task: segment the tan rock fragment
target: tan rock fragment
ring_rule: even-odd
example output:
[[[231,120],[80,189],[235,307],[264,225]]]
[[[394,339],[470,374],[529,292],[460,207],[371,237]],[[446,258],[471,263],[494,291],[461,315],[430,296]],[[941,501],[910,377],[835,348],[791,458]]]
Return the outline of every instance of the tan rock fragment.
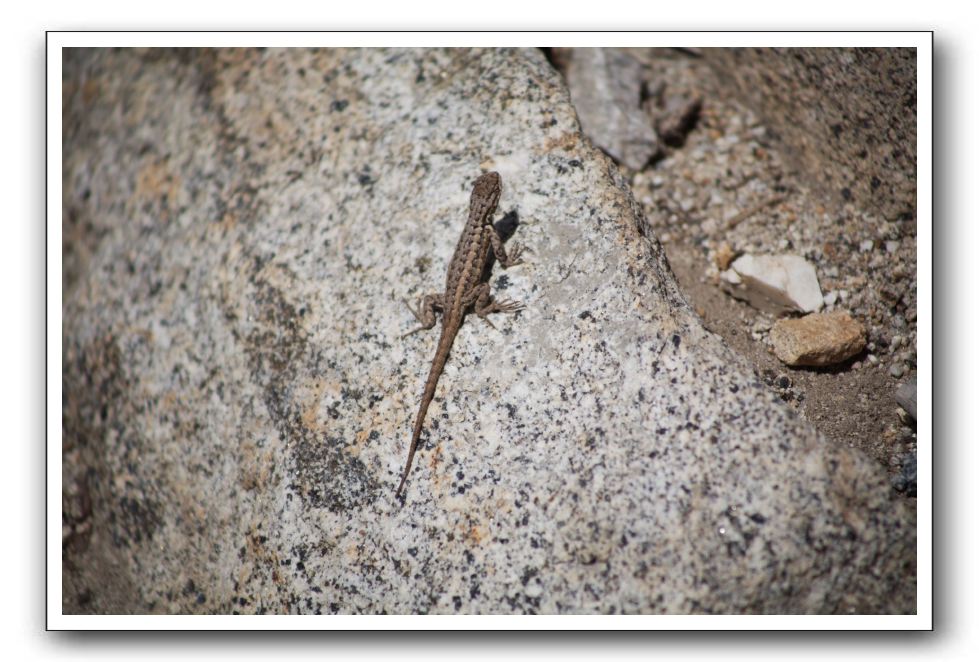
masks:
[[[830,313],[814,313],[798,319],[783,319],[776,321],[771,331],[770,336],[776,356],[783,362],[791,366],[825,366],[839,363],[859,353],[866,345],[866,333],[863,326],[843,310]]]
[[[727,242],[723,242],[717,249],[715,255],[715,264],[720,271],[724,271],[728,269],[735,256],[735,252]]]

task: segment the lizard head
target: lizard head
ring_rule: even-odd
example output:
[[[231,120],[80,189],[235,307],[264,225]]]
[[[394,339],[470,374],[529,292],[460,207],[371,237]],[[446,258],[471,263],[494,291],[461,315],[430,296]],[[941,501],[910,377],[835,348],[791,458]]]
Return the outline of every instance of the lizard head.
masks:
[[[474,183],[471,198],[471,207],[489,208],[489,213],[485,214],[485,223],[491,223],[491,216],[497,205],[502,191],[502,184],[500,175],[498,173],[491,171],[480,176]]]

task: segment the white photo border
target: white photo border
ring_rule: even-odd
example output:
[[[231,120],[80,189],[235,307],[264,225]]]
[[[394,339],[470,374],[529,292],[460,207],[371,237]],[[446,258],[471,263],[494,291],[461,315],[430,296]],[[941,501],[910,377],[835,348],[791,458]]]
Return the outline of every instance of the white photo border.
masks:
[[[47,629],[54,630],[490,630],[599,631],[603,630],[850,631],[933,630],[933,415],[932,411],[933,251],[933,150],[933,34],[929,31],[832,32],[816,31],[755,32],[615,32],[448,32],[367,31],[363,32],[47,32],[46,56],[47,240],[47,542]],[[518,615],[331,615],[327,616],[175,615],[74,615],[62,613],[61,489],[62,283],[62,150],[62,49],[72,47],[344,47],[474,47],[554,46],[673,47],[908,47],[917,49],[917,275],[918,390],[917,613],[913,615],[630,615],[626,616]]]

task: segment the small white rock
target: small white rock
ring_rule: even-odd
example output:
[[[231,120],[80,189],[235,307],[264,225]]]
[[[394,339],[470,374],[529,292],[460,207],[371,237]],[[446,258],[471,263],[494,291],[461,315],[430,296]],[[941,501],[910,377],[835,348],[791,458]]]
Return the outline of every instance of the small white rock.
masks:
[[[887,252],[892,254],[896,252],[900,246],[900,243],[897,241],[885,241],[885,248]]]
[[[808,313],[817,311],[823,307],[823,299],[814,267],[802,257],[793,255],[778,255],[766,256],[743,255],[732,262],[732,269],[740,276],[744,286],[743,293],[751,304],[759,308],[786,308]],[[766,301],[772,305],[765,306]]]
[[[865,240],[859,243],[859,251],[862,253],[868,252],[873,249],[874,243],[872,240]]]
[[[831,306],[835,304],[839,296],[839,292],[835,290],[828,292],[823,298],[825,306]]]
[[[738,274],[732,269],[728,269],[720,273],[721,279],[733,285],[740,285],[742,281]]]

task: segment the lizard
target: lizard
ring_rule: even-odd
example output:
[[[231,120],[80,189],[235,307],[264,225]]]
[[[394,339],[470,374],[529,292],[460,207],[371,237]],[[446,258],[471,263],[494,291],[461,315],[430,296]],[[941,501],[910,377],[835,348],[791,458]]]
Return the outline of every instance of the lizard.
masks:
[[[468,219],[447,269],[445,292],[422,296],[414,309],[408,302],[404,302],[421,326],[403,335],[402,338],[435,327],[437,311],[442,313],[441,333],[431,365],[415,420],[406,464],[395,495],[400,495],[410,471],[426,415],[456,336],[470,308],[482,319],[495,329],[487,315],[497,312],[513,313],[524,308],[522,303],[509,300],[495,300],[491,297],[489,284],[482,279],[489,262],[491,252],[505,269],[523,263],[519,257],[522,250],[519,246],[512,247],[510,256],[504,248],[503,240],[493,224],[492,219],[502,192],[502,182],[500,174],[490,171],[477,178],[472,189]]]

